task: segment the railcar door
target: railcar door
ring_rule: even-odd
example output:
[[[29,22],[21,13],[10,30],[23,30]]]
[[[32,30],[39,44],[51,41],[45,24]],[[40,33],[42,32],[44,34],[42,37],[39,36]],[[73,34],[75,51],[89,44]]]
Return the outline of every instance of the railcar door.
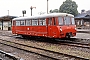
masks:
[[[56,25],[56,21],[54,17],[52,18],[48,18],[48,28],[47,26],[48,30],[47,33],[48,31],[48,37],[52,37],[51,38],[56,36],[57,29]]]
[[[51,37],[51,28],[52,22],[52,18],[48,18],[47,22],[48,20],[47,28],[47,30],[48,34],[47,32],[48,37]]]

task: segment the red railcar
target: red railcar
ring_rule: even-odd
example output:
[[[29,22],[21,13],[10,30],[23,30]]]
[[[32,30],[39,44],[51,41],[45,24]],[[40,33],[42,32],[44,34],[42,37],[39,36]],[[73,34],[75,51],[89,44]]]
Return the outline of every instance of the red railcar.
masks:
[[[75,36],[76,36],[76,27],[74,19],[74,16],[70,14],[64,13],[53,13],[51,14],[41,15],[37,16],[25,17],[16,18],[12,20],[12,33],[15,34],[25,36],[40,36],[52,38],[69,38]]]

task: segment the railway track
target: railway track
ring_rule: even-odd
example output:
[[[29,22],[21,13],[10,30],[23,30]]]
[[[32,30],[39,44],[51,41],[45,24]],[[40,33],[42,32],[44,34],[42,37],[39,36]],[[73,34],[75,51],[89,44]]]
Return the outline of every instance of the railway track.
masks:
[[[86,33],[90,34],[90,31],[76,31],[79,33]]]
[[[63,60],[70,59],[75,59],[80,60],[80,59],[84,60],[87,59],[88,60],[88,58],[86,58],[75,56],[70,55],[57,52],[48,50],[42,48],[38,48],[36,47],[30,46],[23,44],[10,41],[0,39],[0,43],[8,46],[22,50],[32,53],[34,53],[45,57],[48,58],[55,60],[65,59]]]
[[[60,44],[61,44],[65,45],[78,47],[90,49],[90,43],[87,43],[77,42],[69,40],[56,40],[57,42],[55,43]],[[80,40],[79,38],[78,40]]]
[[[0,60],[21,60],[21,58],[16,56],[9,53],[3,52],[5,51],[0,50]]]
[[[52,42],[51,41],[47,41],[49,42],[56,44],[61,44],[70,46],[74,46],[79,47],[86,48],[90,49],[90,43],[88,43],[76,42],[73,40],[85,40],[83,39],[79,39],[71,38],[70,40],[66,39],[68,40],[57,40],[56,38],[54,42],[52,39]],[[15,37],[13,35],[9,35],[8,37]],[[20,35],[19,38],[21,38]],[[8,35],[3,35],[6,36]],[[35,39],[38,40],[40,39]],[[88,40],[90,40],[89,38]],[[44,39],[44,41],[45,41],[45,40]]]
[[[65,40],[61,40],[57,41],[53,41],[55,42],[48,41],[55,44],[58,44],[65,45],[77,47],[90,49],[90,44],[88,43],[76,42],[72,41],[74,40],[68,40],[70,41],[67,40],[63,41]],[[3,36],[14,37],[11,35],[7,36],[9,35],[5,35]],[[35,42],[37,40],[36,38]],[[79,38],[78,40],[80,40]],[[20,38],[20,37],[19,36],[19,38]],[[82,39],[81,38],[81,40],[82,40]]]
[[[64,45],[73,46],[77,47],[86,48],[90,49],[90,43],[85,43],[72,41],[75,40],[74,38],[69,39],[71,40],[50,40],[52,41],[48,40],[48,42],[56,44],[60,44]],[[13,36],[7,36],[10,37],[15,37]],[[38,40],[40,41],[39,38]],[[79,38],[78,40],[80,40]],[[83,40],[82,38],[81,40]],[[37,39],[36,38],[36,40],[37,40]],[[76,39],[76,40],[77,40],[78,39]],[[90,40],[90,39],[89,38],[89,40]],[[44,39],[44,41],[45,41],[45,40]],[[46,42],[47,42],[47,41],[46,40]]]

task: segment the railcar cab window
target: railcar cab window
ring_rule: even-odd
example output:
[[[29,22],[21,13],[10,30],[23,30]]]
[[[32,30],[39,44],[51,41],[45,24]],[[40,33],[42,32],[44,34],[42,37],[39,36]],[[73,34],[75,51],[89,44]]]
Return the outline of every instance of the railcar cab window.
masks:
[[[74,18],[71,18],[72,24],[75,25],[75,21]]]
[[[63,22],[63,18],[62,17],[58,17],[58,21],[59,25],[63,25],[64,23]]]
[[[31,20],[26,20],[26,26],[30,26],[31,24]]]
[[[70,17],[64,17],[64,21],[65,25],[70,25],[71,24]]]
[[[46,25],[46,19],[45,18],[41,18],[40,20],[39,18],[39,25]]]
[[[25,25],[25,20],[22,20],[20,25],[23,26]]]
[[[38,24],[38,20],[36,19],[32,19],[32,26],[37,26]]]
[[[16,26],[20,26],[20,21],[16,21]]]

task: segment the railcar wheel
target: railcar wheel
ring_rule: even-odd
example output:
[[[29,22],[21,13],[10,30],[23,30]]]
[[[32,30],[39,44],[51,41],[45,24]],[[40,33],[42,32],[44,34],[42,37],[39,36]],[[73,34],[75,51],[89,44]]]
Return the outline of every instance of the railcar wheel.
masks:
[[[68,36],[66,36],[67,39],[71,39],[70,38],[69,34]]]
[[[66,36],[67,39],[70,39],[71,35],[70,33],[67,33]]]

